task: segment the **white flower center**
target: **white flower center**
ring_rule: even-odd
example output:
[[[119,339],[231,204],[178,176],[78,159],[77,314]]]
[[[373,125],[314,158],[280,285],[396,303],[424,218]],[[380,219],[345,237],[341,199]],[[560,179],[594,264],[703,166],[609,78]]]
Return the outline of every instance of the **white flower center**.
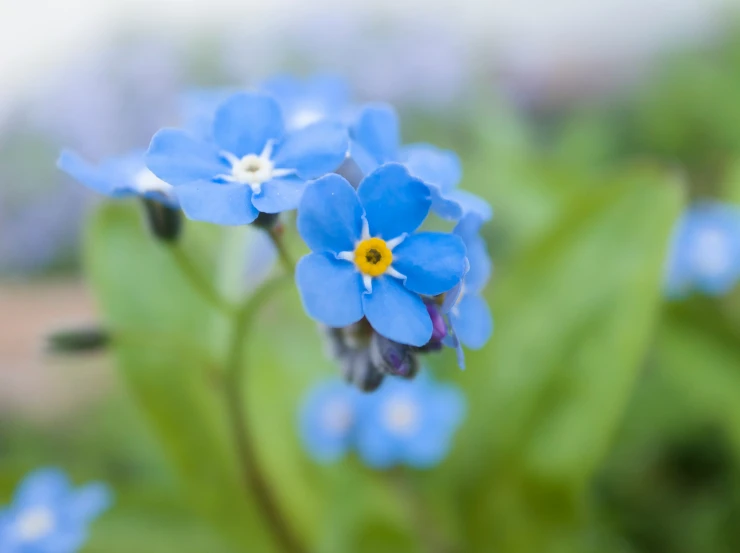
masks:
[[[418,406],[407,398],[395,397],[388,400],[383,408],[382,414],[383,422],[390,431],[398,435],[407,436],[411,434],[416,430],[419,420],[419,415]]]
[[[16,523],[16,532],[22,542],[28,543],[37,541],[47,536],[53,531],[56,524],[55,517],[52,511],[46,507],[34,507],[20,514]]]
[[[323,426],[327,431],[336,436],[340,436],[346,433],[353,423],[353,414],[351,406],[347,400],[336,398],[328,402],[323,408],[321,415],[321,419]]]
[[[697,270],[701,275],[708,276],[714,276],[719,275],[729,270],[732,262],[731,257],[731,247],[727,236],[716,228],[702,229],[698,234],[695,239],[693,251],[693,258]]]
[[[268,141],[260,155],[251,153],[240,158],[229,152],[223,152],[220,154],[232,164],[231,175],[217,175],[227,182],[231,182],[249,185],[255,194],[260,194],[262,184],[276,178],[283,177],[294,173],[295,169],[277,169],[271,159],[273,145],[273,141]]]
[[[304,128],[321,120],[325,117],[322,111],[309,107],[304,108],[299,110],[290,118],[290,127],[296,130]]]
[[[159,192],[166,196],[170,196],[173,190],[173,186],[161,180],[148,169],[144,168],[134,175],[133,180],[133,188],[140,193]]]

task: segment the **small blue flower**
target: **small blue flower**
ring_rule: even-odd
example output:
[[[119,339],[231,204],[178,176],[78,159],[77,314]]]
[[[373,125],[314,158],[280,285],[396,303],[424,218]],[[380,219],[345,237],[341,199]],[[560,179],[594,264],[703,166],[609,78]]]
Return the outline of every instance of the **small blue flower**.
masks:
[[[298,130],[315,123],[328,120],[342,124],[347,119],[350,106],[350,96],[348,84],[342,78],[331,75],[317,75],[303,80],[287,75],[282,75],[266,80],[259,89],[275,98],[281,108],[287,130]]]
[[[145,165],[143,151],[134,151],[126,155],[105,159],[97,167],[91,164],[73,152],[64,150],[57,161],[57,166],[62,170],[92,190],[110,197],[119,198],[134,196],[140,196],[154,200],[173,208],[178,208],[178,203],[175,193],[174,187],[155,176]]]
[[[73,489],[64,473],[56,469],[42,469],[29,474],[20,485],[16,492],[13,503],[0,512],[0,550],[4,553],[73,553],[79,550],[87,540],[89,524],[110,506],[112,500],[110,491],[105,485],[98,483],[89,484],[77,489]]]
[[[473,349],[480,349],[489,339],[493,330],[493,321],[489,307],[481,294],[491,276],[492,264],[488,255],[485,242],[479,234],[479,229],[483,222],[477,215],[469,214],[460,221],[453,232],[462,238],[467,249],[468,269],[460,284],[446,295],[441,311],[447,315],[451,330],[443,340],[445,344],[456,348],[459,366],[464,369],[464,355],[462,349],[462,344]]]
[[[492,210],[485,200],[469,192],[456,188],[461,178],[462,172],[458,157],[453,152],[439,149],[429,144],[413,144],[401,147],[398,117],[393,107],[380,104],[364,107],[350,131],[351,140],[350,153],[352,158],[366,175],[385,162],[401,162],[414,177],[421,179],[429,188],[432,198],[432,210],[443,218],[457,220],[467,213],[475,213],[485,221],[491,218]]]
[[[189,218],[224,225],[239,225],[251,223],[261,213],[276,213],[296,208],[307,180],[318,177],[337,168],[345,158],[348,146],[346,131],[341,125],[328,122],[316,123],[296,132],[286,133],[278,104],[270,96],[254,93],[238,93],[226,100],[216,111],[213,123],[213,141],[179,129],[162,129],[153,137],[147,156],[147,165],[158,177],[175,186],[183,210]]]
[[[677,224],[673,236],[667,267],[666,281],[665,285],[667,294],[672,297],[680,297],[695,289],[710,295],[717,296],[728,293],[740,279],[740,208],[730,205],[717,202],[705,202],[694,205],[687,210]]]
[[[328,462],[336,460],[345,454],[349,449],[353,442],[359,396],[359,391],[345,383],[338,380],[330,380],[320,384],[310,391],[303,403],[300,414],[299,425],[302,440],[307,450],[317,461]]]
[[[466,408],[464,396],[457,387],[436,382],[429,377],[422,377],[412,381],[397,379],[388,379],[378,392],[365,398],[359,407],[356,432],[356,446],[359,455],[366,464],[375,468],[387,468],[399,464],[422,468],[433,466],[444,460],[455,432],[463,420]]]
[[[296,281],[306,311],[313,318],[331,327],[346,327],[366,317],[376,332],[393,341],[414,346],[424,346],[432,335],[433,325],[421,295],[437,295],[448,291],[460,282],[465,269],[465,247],[461,238],[452,234],[433,232],[412,233],[421,225],[429,212],[431,201],[427,187],[398,164],[391,163],[382,166],[366,177],[356,190],[340,175],[328,175],[315,181],[307,187],[300,204],[297,221],[299,233],[313,252],[301,259],[296,270]]]

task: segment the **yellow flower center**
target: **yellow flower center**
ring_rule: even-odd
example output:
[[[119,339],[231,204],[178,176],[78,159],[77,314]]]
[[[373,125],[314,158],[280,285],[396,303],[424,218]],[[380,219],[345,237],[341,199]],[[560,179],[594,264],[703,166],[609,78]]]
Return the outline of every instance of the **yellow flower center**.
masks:
[[[385,241],[379,238],[370,238],[360,242],[357,246],[354,253],[354,262],[361,273],[375,277],[384,274],[393,261],[393,255]]]

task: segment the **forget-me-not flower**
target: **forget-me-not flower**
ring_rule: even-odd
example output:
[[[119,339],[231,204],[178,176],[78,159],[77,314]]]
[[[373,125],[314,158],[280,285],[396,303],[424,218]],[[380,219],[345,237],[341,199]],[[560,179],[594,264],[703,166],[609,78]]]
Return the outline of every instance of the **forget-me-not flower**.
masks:
[[[328,175],[308,185],[300,204],[297,221],[298,231],[312,251],[298,262],[296,280],[306,312],[315,319],[331,327],[345,327],[366,317],[376,332],[396,342],[421,347],[432,337],[433,325],[421,295],[437,295],[448,291],[460,282],[465,268],[465,245],[458,235],[435,232],[413,232],[424,222],[432,203],[427,187],[398,164],[391,163],[382,166],[366,177],[356,190],[340,175]]]
[[[281,108],[287,130],[297,130],[318,122],[327,120],[342,123],[347,119],[350,105],[350,96],[348,84],[345,80],[337,76],[329,75],[316,75],[302,80],[289,75],[280,75],[267,80],[260,86],[261,90],[275,98]]]
[[[666,290],[669,296],[679,297],[694,289],[716,296],[728,293],[740,279],[740,208],[727,204],[716,202],[704,202],[690,207],[678,222],[674,232],[667,266],[666,283]]]
[[[444,338],[444,342],[457,350],[458,364],[464,368],[462,344],[473,349],[480,349],[489,339],[493,330],[493,321],[489,307],[481,294],[491,275],[492,263],[488,255],[485,242],[478,233],[483,220],[473,214],[469,214],[460,221],[453,232],[462,238],[467,248],[468,269],[460,284],[446,295],[441,310],[447,317],[452,331]]]
[[[29,474],[20,485],[17,490],[12,504],[0,511],[0,550],[4,553],[73,553],[79,550],[87,540],[89,524],[111,505],[111,493],[105,485],[98,483],[89,484],[80,488],[74,489],[63,472],[57,469],[42,469]]]
[[[138,150],[122,156],[107,158],[96,166],[88,162],[74,152],[68,151],[63,151],[57,161],[57,166],[62,170],[92,190],[110,197],[119,198],[134,196],[139,196],[156,201],[172,208],[178,208],[178,203],[174,187],[158,178],[146,167],[144,159],[144,152]]]
[[[336,380],[330,380],[321,383],[308,393],[302,405],[299,421],[301,438],[306,448],[315,460],[322,462],[333,461],[341,457],[349,450],[353,443],[359,393],[356,389],[343,382]]]
[[[400,146],[400,136],[398,116],[392,107],[380,104],[365,107],[360,113],[350,130],[351,142],[350,153],[353,160],[366,175],[383,163],[392,162],[402,163],[412,175],[422,180],[429,188],[432,199],[432,209],[443,218],[457,220],[467,213],[477,213],[485,222],[491,218],[492,212],[488,202],[469,192],[457,188],[462,174],[460,162],[455,152],[440,149],[428,144],[415,144]]]
[[[442,461],[449,449],[451,441],[465,414],[465,399],[457,387],[436,382],[428,376],[414,380],[390,379],[380,390],[361,403],[356,430],[356,447],[359,455],[367,465],[377,468],[386,468],[397,465],[406,465],[421,468],[433,466]]]
[[[227,99],[216,111],[213,123],[213,140],[208,140],[183,130],[162,128],[153,138],[147,156],[147,166],[161,179],[175,186],[183,210],[189,218],[224,225],[238,225],[252,223],[260,213],[277,213],[296,208],[308,179],[316,178],[337,168],[345,158],[348,146],[346,131],[341,125],[329,122],[316,123],[298,131],[286,133],[280,108],[274,98],[258,93],[238,93]]]

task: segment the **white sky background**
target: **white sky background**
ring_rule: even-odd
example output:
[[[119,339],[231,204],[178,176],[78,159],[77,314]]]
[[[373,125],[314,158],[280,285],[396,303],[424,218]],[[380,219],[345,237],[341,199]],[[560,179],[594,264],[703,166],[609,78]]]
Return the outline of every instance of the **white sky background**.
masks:
[[[489,48],[515,63],[535,71],[564,57],[581,55],[640,56],[665,44],[706,35],[724,19],[731,0],[374,0],[367,2],[342,0],[0,0],[0,113],[50,67],[79,51],[93,47],[126,26],[161,30],[165,33],[182,33],[209,27],[216,29],[225,22],[248,33],[253,29],[287,18],[300,20],[306,15],[341,9],[372,15],[384,14],[410,21],[417,15],[441,21],[448,30],[484,51]]]

